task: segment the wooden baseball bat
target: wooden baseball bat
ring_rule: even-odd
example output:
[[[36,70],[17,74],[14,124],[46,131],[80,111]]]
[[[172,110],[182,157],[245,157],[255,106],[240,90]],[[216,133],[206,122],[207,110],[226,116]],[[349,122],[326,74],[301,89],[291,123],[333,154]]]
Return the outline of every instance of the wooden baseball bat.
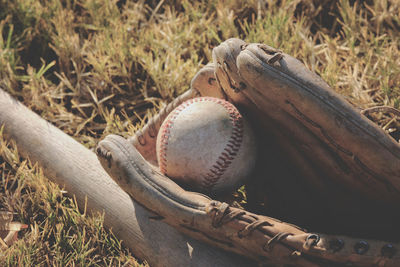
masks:
[[[87,209],[92,212],[105,212],[104,226],[112,229],[117,237],[123,240],[123,244],[130,249],[135,256],[146,261],[152,266],[250,266],[255,264],[241,257],[207,245],[182,234],[172,227],[160,221],[149,211],[129,197],[108,175],[103,169],[94,153],[54,126],[37,115],[22,104],[0,89],[0,125],[4,125],[4,131],[6,138],[14,140],[23,156],[26,157],[42,166],[46,177],[64,187],[71,195],[75,195],[79,206],[83,207],[87,196]]]

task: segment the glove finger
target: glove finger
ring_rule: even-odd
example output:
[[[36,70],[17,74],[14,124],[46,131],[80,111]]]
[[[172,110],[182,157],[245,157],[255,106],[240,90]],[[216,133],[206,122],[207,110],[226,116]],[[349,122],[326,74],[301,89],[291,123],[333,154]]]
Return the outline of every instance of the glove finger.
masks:
[[[251,44],[237,57],[237,64],[241,75],[263,99],[268,99],[276,103],[285,111],[290,114],[316,136],[333,151],[335,160],[330,160],[328,164],[334,166],[328,169],[325,158],[319,158],[325,169],[329,170],[330,176],[340,179],[350,187],[354,188],[377,200],[386,199],[389,203],[393,201],[400,202],[400,145],[379,128],[360,114],[337,94],[320,78],[306,69],[302,63],[286,54],[282,54],[282,58],[278,62],[268,63],[272,56],[263,50],[261,44]],[[279,122],[283,124],[287,122]]]
[[[218,98],[222,99],[226,99],[226,96],[218,84],[216,80],[214,72],[215,72],[215,67],[214,63],[210,62],[197,72],[195,76],[193,78],[191,82],[191,88],[195,90],[200,93],[198,94],[201,96],[206,96]]]

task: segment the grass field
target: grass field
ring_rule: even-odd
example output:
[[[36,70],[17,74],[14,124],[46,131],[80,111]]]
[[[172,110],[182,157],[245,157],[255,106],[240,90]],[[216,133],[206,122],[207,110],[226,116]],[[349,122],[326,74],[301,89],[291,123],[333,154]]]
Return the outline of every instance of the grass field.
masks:
[[[190,80],[199,69],[210,61],[212,48],[227,38],[238,37],[249,42],[263,42],[298,58],[310,69],[317,73],[354,105],[360,109],[383,105],[400,108],[400,0],[338,1],[289,0],[209,1],[165,1],[37,0],[0,0],[0,86],[44,118],[89,148],[93,148],[100,139],[113,132],[128,137],[161,107],[189,88]],[[19,233],[20,240],[9,248],[0,250],[0,265],[41,266],[134,266],[147,263],[138,261],[109,230],[102,227],[102,214],[89,215],[79,210],[73,198],[66,196],[60,188],[46,179],[39,168],[20,156],[14,144],[3,139],[0,132],[0,209],[16,212],[15,219],[30,226]],[[388,114],[375,114],[372,119],[398,140],[400,136],[400,119]]]

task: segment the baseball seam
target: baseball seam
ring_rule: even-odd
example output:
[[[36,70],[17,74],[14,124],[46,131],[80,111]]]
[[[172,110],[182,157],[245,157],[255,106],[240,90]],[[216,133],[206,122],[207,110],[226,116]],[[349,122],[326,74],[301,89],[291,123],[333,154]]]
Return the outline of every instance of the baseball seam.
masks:
[[[241,115],[234,106],[230,103],[223,100],[217,99],[211,99],[214,101],[222,105],[226,109],[229,114],[231,122],[233,126],[232,133],[225,147],[218,158],[215,164],[210,168],[208,173],[203,177],[204,179],[203,185],[206,190],[210,191],[215,185],[223,175],[237,155],[239,151],[241,144],[243,140],[243,119]]]
[[[172,112],[170,117],[168,119],[163,126],[163,128],[161,131],[160,149],[159,156],[160,154],[159,165],[160,171],[165,174],[167,173],[167,151],[170,134],[170,131],[173,125],[174,121],[180,113],[182,111],[191,104],[193,99],[192,99],[183,103],[179,106]],[[186,103],[189,102],[190,100],[190,103]]]
[[[160,157],[159,163],[160,171],[165,174],[167,173],[167,153],[170,134],[176,118],[185,108],[196,102],[209,101],[220,104],[228,113],[233,126],[232,133],[225,147],[214,164],[203,177],[203,186],[205,190],[211,190],[223,175],[234,159],[239,151],[243,138],[243,119],[241,115],[232,104],[224,100],[208,97],[202,97],[198,98],[194,98],[186,101],[176,108],[165,123],[161,132],[160,146],[159,159]]]

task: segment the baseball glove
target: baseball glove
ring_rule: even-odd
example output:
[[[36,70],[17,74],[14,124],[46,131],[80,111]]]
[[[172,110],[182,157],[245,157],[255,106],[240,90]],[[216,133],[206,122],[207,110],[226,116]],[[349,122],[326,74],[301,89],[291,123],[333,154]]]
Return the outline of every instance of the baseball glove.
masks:
[[[114,135],[107,136],[97,147],[97,154],[103,166],[118,184],[136,200],[158,215],[160,219],[193,237],[230,251],[243,255],[261,263],[290,264],[297,266],[334,266],[344,264],[352,264],[356,266],[400,266],[399,239],[400,213],[396,212],[400,203],[400,144],[337,94],[318,76],[307,69],[301,62],[290,56],[264,44],[248,44],[238,39],[229,39],[213,50],[213,63],[206,66],[193,78],[190,89],[167,106],[130,140]],[[195,192],[187,191],[158,171],[155,146],[157,134],[163,120],[174,108],[184,101],[197,96],[211,96],[226,99],[238,107],[250,120],[258,136],[259,148],[255,173],[246,181],[247,203],[244,210]]]

